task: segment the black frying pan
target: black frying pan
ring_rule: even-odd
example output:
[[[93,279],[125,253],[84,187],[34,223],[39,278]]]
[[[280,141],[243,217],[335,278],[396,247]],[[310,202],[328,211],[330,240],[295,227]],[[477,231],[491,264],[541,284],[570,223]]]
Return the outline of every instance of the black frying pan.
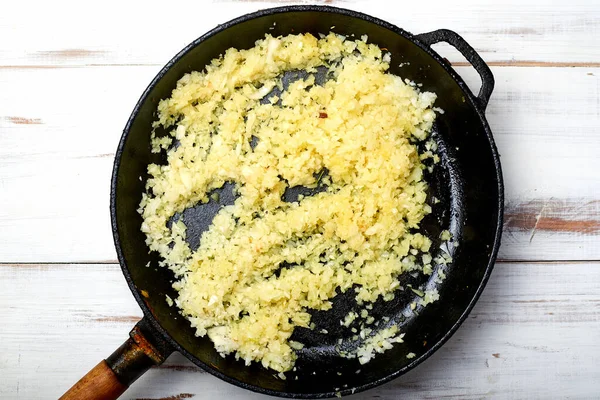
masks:
[[[265,10],[243,16],[218,27],[187,46],[162,69],[140,98],[124,130],[116,155],[112,180],[111,207],[112,225],[117,253],[126,279],[145,316],[135,327],[129,340],[73,387],[63,398],[115,398],[151,366],[159,364],[173,351],[179,351],[197,365],[216,376],[241,387],[270,395],[298,398],[323,398],[349,394],[379,385],[403,374],[425,360],[449,338],[466,318],[482,291],[490,275],[500,243],[503,209],[503,185],[499,158],[484,112],[494,86],[494,80],[490,70],[477,53],[456,33],[444,29],[415,36],[386,22],[354,11],[322,6],[290,6]],[[343,338],[342,348],[357,346],[338,322],[355,306],[351,295],[337,295],[332,311],[313,313],[314,331],[297,327],[293,338],[304,343],[306,347],[299,352],[296,371],[288,373],[286,381],[277,378],[275,373],[256,364],[247,366],[231,357],[221,358],[207,338],[198,338],[185,318],[165,302],[165,295],[175,298],[177,294],[171,286],[173,275],[169,269],[158,267],[158,255],[149,254],[140,227],[142,220],[137,211],[147,176],[146,170],[148,163],[164,163],[164,157],[150,152],[150,132],[159,100],[169,96],[179,78],[188,72],[203,69],[205,64],[231,47],[249,48],[267,32],[275,36],[301,32],[328,33],[333,25],[335,32],[346,35],[368,35],[368,40],[388,49],[393,54],[390,72],[423,84],[422,89],[438,93],[436,105],[446,112],[438,116],[433,135],[438,144],[442,164],[426,177],[430,185],[430,199],[434,196],[441,201],[432,205],[434,211],[422,221],[422,232],[434,240],[434,250],[440,246],[439,233],[445,229],[450,230],[458,246],[448,246],[454,260],[447,272],[447,278],[438,286],[440,300],[424,308],[411,311],[409,305],[417,296],[409,291],[400,292],[392,302],[377,302],[371,314],[382,320],[386,316],[406,333],[403,341],[365,365],[338,356],[334,348],[339,338]],[[429,47],[437,42],[447,42],[460,51],[480,75],[483,84],[476,97],[448,63]],[[183,216],[188,228],[188,239],[196,243],[200,234],[209,224],[220,205],[209,203],[186,211]],[[432,278],[403,278],[414,287],[429,288],[436,285]],[[224,205],[233,201],[225,186],[219,201]],[[417,354],[412,360],[405,357],[410,351]]]

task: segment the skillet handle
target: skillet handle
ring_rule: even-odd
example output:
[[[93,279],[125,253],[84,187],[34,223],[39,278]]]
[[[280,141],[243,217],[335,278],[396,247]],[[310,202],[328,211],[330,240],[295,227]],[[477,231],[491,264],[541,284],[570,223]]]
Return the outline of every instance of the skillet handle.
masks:
[[[477,52],[458,34],[450,30],[444,29],[421,34],[415,36],[419,41],[429,46],[441,42],[446,42],[458,50],[474,68],[480,76],[482,83],[479,93],[477,97],[483,110],[486,108],[493,90],[495,81],[491,71],[489,67]]]
[[[153,366],[161,364],[173,350],[170,346],[155,333],[146,320],[142,319],[133,329],[130,333],[130,338],[105,360],[103,360],[90,371],[63,395],[59,400],[115,400],[136,380],[144,373]]]

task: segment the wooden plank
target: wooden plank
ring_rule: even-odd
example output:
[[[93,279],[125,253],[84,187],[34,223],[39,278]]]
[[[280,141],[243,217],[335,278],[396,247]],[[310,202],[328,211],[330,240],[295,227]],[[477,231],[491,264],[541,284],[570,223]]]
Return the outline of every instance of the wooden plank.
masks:
[[[421,366],[401,378],[381,387],[353,397],[357,399],[441,398],[594,398],[597,394],[597,383],[600,379],[600,345],[597,340],[600,334],[600,297],[597,284],[600,279],[600,263],[499,263],[483,295],[467,321],[445,346]],[[0,341],[2,348],[0,355],[0,397],[8,399],[29,399],[56,398],[90,368],[120,345],[141,313],[131,295],[117,265],[72,265],[0,265]],[[199,369],[179,355],[173,355],[162,367],[153,369],[132,386],[125,394],[125,399],[266,399],[223,382]]]
[[[3,114],[0,118],[0,215],[3,244],[0,261],[103,261],[116,259],[110,226],[109,203],[110,178],[114,155],[122,130],[137,99],[157,71],[155,67],[123,68],[97,68],[83,70],[57,69],[29,70],[13,70],[0,73],[0,85],[4,89],[0,95],[0,108]],[[45,88],[34,94],[21,88],[26,80],[29,87]]]
[[[146,66],[109,68],[6,70],[0,74],[0,185],[0,252],[0,262],[108,262],[116,260],[111,234],[108,209],[110,177],[115,149],[128,116],[139,95],[159,68]],[[502,158],[506,188],[507,220],[500,257],[507,260],[600,260],[599,209],[600,182],[597,177],[600,166],[600,104],[600,68],[586,69],[493,67],[497,85],[487,112]],[[472,68],[460,67],[459,71],[474,88],[478,79]],[[31,88],[45,88],[38,91],[23,90],[23,81]]]
[[[580,70],[559,68],[541,69],[491,68],[496,78],[496,88],[486,114],[500,152],[506,191],[505,227],[499,257],[506,260],[600,260],[599,244],[600,210],[598,202],[600,190],[597,174],[600,169],[600,131],[596,128],[600,122],[600,83],[598,70]],[[478,78],[473,68],[457,68],[472,88],[478,87]]]
[[[206,2],[186,1],[178,3],[180,12],[172,11],[173,17],[166,17],[164,12],[156,12],[163,3],[146,2],[147,6],[143,7],[131,2],[108,1],[92,5],[86,10],[74,8],[65,0],[57,2],[36,4],[36,12],[32,13],[27,2],[8,2],[0,20],[0,37],[9,38],[0,44],[0,66],[36,66],[40,67],[114,65],[162,65],[188,43],[218,25],[248,12],[297,2],[281,1],[212,1],[208,12]],[[301,1],[301,3],[325,4],[358,10],[386,20],[411,32],[421,33],[441,28],[452,29],[464,36],[491,63],[526,65],[540,65],[558,63],[562,65],[600,65],[600,42],[592,39],[600,27],[600,10],[592,0],[576,0],[565,2],[549,2],[542,0],[519,1],[515,0],[491,3],[474,0],[453,1],[431,0],[425,8],[420,2],[391,2],[383,0],[360,1],[340,0]],[[463,60],[454,51],[447,55],[452,62]],[[56,12],[67,8],[71,12]]]

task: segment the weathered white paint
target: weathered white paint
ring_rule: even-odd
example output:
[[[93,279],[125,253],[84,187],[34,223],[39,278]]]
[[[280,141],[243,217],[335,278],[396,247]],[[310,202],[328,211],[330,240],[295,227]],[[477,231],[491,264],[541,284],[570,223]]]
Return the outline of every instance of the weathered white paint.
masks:
[[[5,38],[0,49],[0,65],[82,65],[163,64],[184,46],[217,25],[244,14],[260,9],[297,3],[293,1],[197,1],[189,0],[178,2],[177,10],[165,10],[165,3],[154,0],[142,3],[109,0],[84,6],[78,3],[63,0],[59,2],[37,2],[33,8],[29,2],[12,2],[0,19],[0,37]],[[415,34],[442,28],[453,29],[465,37],[490,62],[524,62],[575,63],[586,64],[599,62],[600,43],[596,40],[600,27],[600,10],[593,0],[556,1],[550,2],[543,0],[488,2],[473,0],[416,2],[376,0],[344,0],[318,1],[296,2],[306,4],[324,4],[353,9],[384,19]],[[454,54],[450,59],[454,61],[460,59]]]
[[[110,177],[115,149],[128,116],[139,96],[159,68],[146,67],[112,67],[2,70],[0,74],[0,167],[0,243],[0,262],[71,262],[115,260],[108,213]],[[553,231],[539,230],[532,236],[533,229],[507,228],[500,258],[516,260],[600,259],[600,212],[597,203],[580,216],[578,206],[600,198],[600,156],[600,118],[598,102],[600,79],[600,68],[543,68],[493,67],[497,83],[487,114],[502,157],[509,212],[518,211],[520,206],[532,201],[540,203],[539,210],[528,210],[537,214],[541,213],[544,202],[559,199],[570,200],[573,209],[563,211],[564,218],[589,220],[597,227],[587,231]],[[457,67],[458,71],[474,86],[478,78],[470,67]]]
[[[600,263],[500,263],[496,267],[489,284],[468,320],[445,346],[429,360],[407,375],[384,386],[356,396],[355,399],[440,398],[594,398],[598,393],[600,349],[597,339],[600,335]],[[0,265],[0,372],[0,398],[35,399],[55,398],[101,359],[107,356],[126,339],[128,332],[141,314],[117,265]],[[201,371],[179,354],[169,358],[164,367],[151,370],[130,388],[124,398],[167,398],[183,393],[193,394],[195,399],[268,399],[229,385]]]
[[[8,2],[0,8],[0,274],[0,399],[54,399],[120,344],[141,314],[116,264],[110,229],[108,206],[109,181],[114,153],[122,128],[137,98],[162,65],[186,44],[218,24],[256,9],[293,3],[289,1],[178,1],[182,13],[165,12],[165,2],[147,1],[142,4],[112,0],[84,4],[65,0],[49,2]],[[594,0],[559,2],[513,0],[489,3],[475,0],[416,2],[331,0],[332,5],[359,10],[387,20],[414,33],[449,27],[464,36],[492,66],[497,83],[487,114],[502,157],[506,187],[507,218],[500,258],[534,263],[499,263],[484,293],[467,322],[443,348],[416,370],[382,387],[353,397],[357,399],[438,398],[598,398],[600,377],[600,262],[600,101],[600,9]],[[201,371],[179,355],[173,355],[162,368],[152,369],[125,394],[125,399],[268,399],[227,384]],[[436,49],[458,66],[465,61],[447,45],[436,45]],[[474,88],[479,81],[471,67],[456,68]],[[106,264],[60,264],[70,262],[110,262]],[[581,260],[577,262],[543,262],[539,260]],[[50,263],[42,265],[6,265],[10,263]],[[327,1],[298,1],[323,5]]]

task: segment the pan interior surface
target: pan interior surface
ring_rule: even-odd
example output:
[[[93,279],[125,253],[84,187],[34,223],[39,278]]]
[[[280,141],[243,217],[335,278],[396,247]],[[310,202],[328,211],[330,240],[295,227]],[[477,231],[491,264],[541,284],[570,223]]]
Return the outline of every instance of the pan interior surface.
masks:
[[[115,163],[112,210],[117,250],[127,278],[145,313],[184,355],[213,374],[242,387],[275,395],[294,397],[330,397],[337,392],[346,393],[374,386],[406,371],[427,357],[458,325],[478,295],[488,275],[495,256],[499,221],[502,215],[498,200],[502,196],[494,150],[487,125],[473,105],[472,96],[438,61],[395,28],[348,11],[319,7],[294,7],[268,12],[221,27],[201,38],[165,67],[139,102],[126,128]],[[438,115],[432,136],[436,140],[441,161],[425,178],[430,185],[429,202],[434,211],[421,222],[421,232],[431,238],[435,250],[445,245],[453,260],[442,283],[435,283],[436,273],[426,278],[408,278],[415,287],[438,288],[440,299],[424,308],[410,309],[416,295],[410,291],[396,292],[396,298],[390,302],[378,301],[370,314],[381,321],[380,328],[395,322],[405,334],[403,342],[362,366],[356,359],[342,359],[334,348],[342,338],[342,349],[350,349],[358,344],[340,322],[355,305],[351,291],[336,296],[332,310],[313,313],[316,330],[297,328],[292,338],[306,344],[299,354],[295,371],[288,373],[286,380],[280,380],[274,371],[264,369],[255,363],[248,367],[232,356],[221,358],[208,338],[198,338],[186,319],[166,303],[165,295],[175,298],[177,294],[171,286],[174,276],[169,269],[158,267],[158,255],[148,253],[144,235],[140,230],[142,220],[137,211],[147,177],[146,166],[151,163],[164,163],[164,156],[151,153],[150,134],[159,100],[169,96],[179,78],[188,72],[199,70],[230,47],[250,48],[267,33],[277,36],[293,33],[328,33],[333,25],[334,32],[350,36],[368,35],[368,41],[388,49],[392,56],[390,72],[423,85],[422,90],[438,94],[436,105],[445,111]],[[222,204],[231,204],[234,198],[229,185],[220,190],[219,204],[214,202],[188,209],[183,216],[188,229],[188,240],[195,244]],[[455,244],[443,244],[439,238],[441,230],[450,230]],[[410,352],[417,354],[412,360],[405,356]],[[298,192],[289,192],[290,197],[297,196]]]

